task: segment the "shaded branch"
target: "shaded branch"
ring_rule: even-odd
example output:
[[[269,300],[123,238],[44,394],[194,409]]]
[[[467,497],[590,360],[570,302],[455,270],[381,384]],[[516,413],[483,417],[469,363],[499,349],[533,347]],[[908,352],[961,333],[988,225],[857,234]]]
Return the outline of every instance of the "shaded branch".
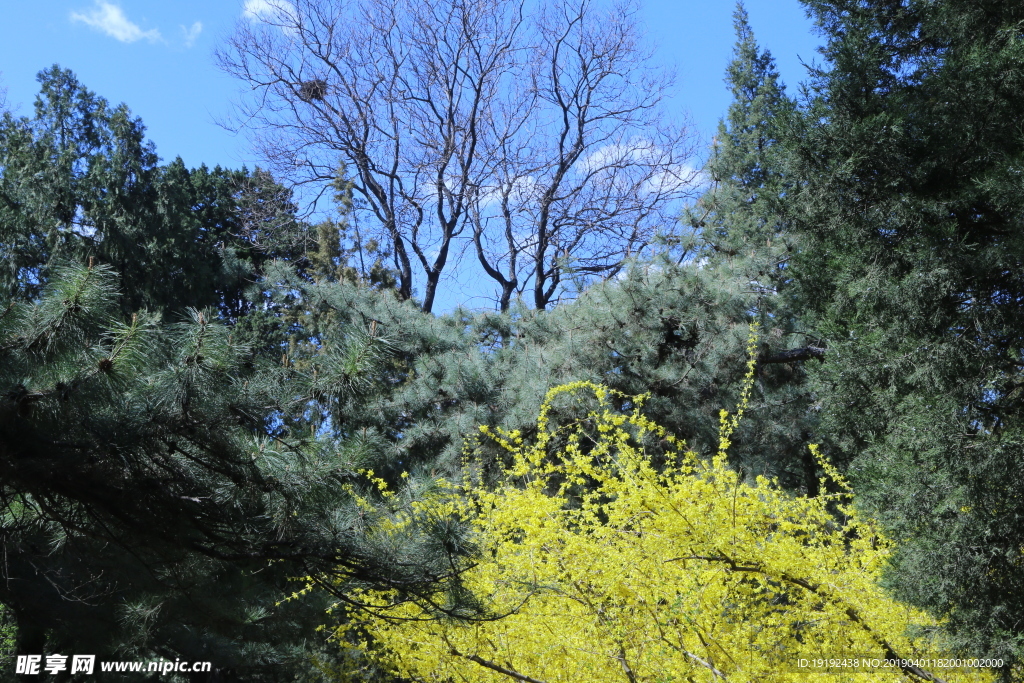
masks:
[[[858,611],[831,594],[820,584],[815,584],[803,579],[790,576],[784,572],[776,573],[769,572],[759,565],[743,565],[724,555],[713,556],[699,555],[685,556],[665,561],[670,562],[690,559],[725,563],[730,571],[756,573],[771,578],[775,578],[800,587],[818,596],[838,602],[844,607],[846,616],[859,625],[884,650],[885,658],[900,661],[899,668],[906,674],[935,683],[945,683],[944,680],[914,665],[908,664],[906,659],[900,656],[889,642],[877,634],[864,620]]]
[[[763,354],[759,356],[757,361],[758,365],[786,363],[812,360],[810,359],[824,360],[826,353],[826,348],[813,345],[810,345],[800,348],[781,351],[771,354]]]
[[[451,648],[450,652],[452,655],[461,657],[501,674],[526,683],[545,683],[545,681],[533,678],[480,657],[476,655],[467,655],[460,652],[456,648]]]

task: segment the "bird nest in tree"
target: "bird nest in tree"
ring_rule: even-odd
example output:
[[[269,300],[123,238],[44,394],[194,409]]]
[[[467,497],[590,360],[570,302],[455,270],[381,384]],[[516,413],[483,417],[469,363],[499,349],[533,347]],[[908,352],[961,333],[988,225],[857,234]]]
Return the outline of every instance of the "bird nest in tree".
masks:
[[[302,82],[299,87],[299,98],[305,102],[309,102],[313,100],[323,100],[327,92],[327,82],[321,78]]]

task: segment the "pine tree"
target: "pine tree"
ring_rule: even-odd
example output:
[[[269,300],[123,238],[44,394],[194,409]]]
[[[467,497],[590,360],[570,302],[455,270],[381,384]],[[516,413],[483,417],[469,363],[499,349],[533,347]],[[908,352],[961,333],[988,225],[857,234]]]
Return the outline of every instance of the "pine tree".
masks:
[[[461,310],[442,316],[427,315],[395,299],[390,290],[375,291],[351,282],[308,282],[284,262],[268,270],[268,279],[276,283],[271,305],[288,324],[276,323],[271,337],[283,362],[309,371],[319,349],[349,349],[346,329],[386,339],[390,350],[376,378],[381,391],[370,399],[359,389],[340,397],[322,421],[355,431],[389,454],[391,465],[378,473],[394,484],[404,470],[458,476],[465,436],[484,425],[529,433],[544,394],[554,385],[583,380],[599,382],[625,394],[651,394],[647,404],[650,414],[698,450],[705,452],[716,443],[720,404],[736,398],[741,379],[735,362],[754,301],[742,280],[723,276],[716,268],[659,261],[634,267],[621,278],[592,286],[575,301],[544,312],[516,309],[508,313],[477,313]],[[807,490],[804,445],[805,398],[790,399],[801,390],[787,364],[786,338],[773,332],[759,350],[767,369],[760,372],[751,410],[760,417],[744,424],[730,457],[748,473],[779,477],[787,487]]]
[[[139,119],[132,119],[126,107],[111,108],[106,101],[83,88],[71,72],[55,66],[38,74],[41,87],[32,118],[15,118],[10,112],[4,113],[0,133],[0,168],[3,172],[0,193],[0,242],[4,258],[3,287],[12,295],[35,296],[46,282],[46,265],[52,261],[79,257],[94,241],[106,238],[109,250],[123,261],[134,258],[147,240],[128,239],[124,218],[148,213],[152,178],[158,160],[151,143],[144,141],[144,130]]]
[[[815,429],[811,394],[806,385],[805,362],[824,357],[823,345],[793,305],[788,265],[800,242],[787,215],[786,197],[792,190],[793,181],[787,172],[787,149],[783,143],[797,106],[786,94],[771,54],[759,47],[741,1],[734,12],[736,42],[725,79],[734,99],[721,123],[704,172],[710,187],[684,217],[695,230],[697,251],[694,257],[711,276],[737,285],[736,296],[746,297],[746,304],[767,330],[760,356],[758,392],[755,409],[759,412],[757,428],[772,434],[756,442],[763,452],[759,459],[752,450],[736,449],[735,454],[763,461],[773,474],[782,475],[786,485],[814,493],[818,487],[818,470],[806,447]]]
[[[277,680],[309,665],[303,643],[324,613],[323,598],[277,604],[287,589],[287,578],[312,572],[331,577],[331,586],[392,586],[422,595],[456,584],[461,543],[459,525],[411,529],[403,538],[383,537],[374,530],[387,519],[365,508],[357,494],[366,485],[361,470],[380,468],[381,453],[339,420],[318,430],[316,419],[288,421],[287,416],[326,414],[337,402],[358,392],[372,396],[372,380],[388,351],[376,340],[354,334],[345,346],[318,356],[305,370],[268,363],[243,346],[212,310],[191,310],[184,321],[166,325],[145,311],[120,320],[116,273],[106,266],[59,267],[35,301],[0,300],[0,504],[7,579],[0,588],[0,601],[15,613],[21,653],[38,654],[60,650],[214,661],[221,680]]]

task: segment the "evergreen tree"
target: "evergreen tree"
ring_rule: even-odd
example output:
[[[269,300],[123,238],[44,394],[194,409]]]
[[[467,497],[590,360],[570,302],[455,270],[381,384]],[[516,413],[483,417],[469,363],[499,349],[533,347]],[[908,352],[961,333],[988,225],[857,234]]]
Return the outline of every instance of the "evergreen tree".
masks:
[[[41,89],[32,118],[4,113],[0,123],[0,251],[5,265],[0,283],[11,296],[33,299],[47,283],[52,265],[92,259],[113,266],[119,275],[120,307],[126,316],[143,307],[156,311],[179,312],[188,307],[222,306],[227,316],[238,317],[244,293],[265,257],[265,248],[252,240],[272,219],[267,213],[242,210],[267,203],[259,194],[277,197],[283,192],[265,173],[202,168],[190,170],[178,159],[162,167],[151,142],[145,141],[143,124],[123,105],[115,107],[82,86],[70,71],[55,66],[39,74]],[[279,209],[294,224],[294,208],[278,200]],[[280,229],[273,236],[283,243]]]
[[[261,362],[209,311],[192,310],[184,321],[164,326],[154,314],[141,312],[122,322],[118,317],[117,275],[107,266],[57,268],[36,301],[0,300],[0,500],[6,572],[0,599],[17,618],[20,652],[31,654],[67,650],[112,655],[213,661],[221,680],[278,680],[310,665],[303,641],[323,616],[324,601],[278,603],[290,577],[312,573],[331,577],[331,586],[382,585],[424,596],[457,582],[458,555],[464,552],[459,525],[412,527],[402,536],[375,531],[386,519],[362,504],[363,468],[381,469],[379,452],[340,421],[318,430],[314,419],[288,423],[287,416],[324,414],[333,403],[358,391],[372,396],[372,378],[387,354],[380,341],[356,334],[344,347],[320,355],[307,371]],[[410,491],[430,488],[413,479]]]
[[[784,167],[785,152],[781,140],[796,109],[794,102],[788,98],[770,53],[758,47],[743,4],[739,3],[733,16],[737,39],[725,77],[733,98],[725,118],[720,121],[711,157],[704,169],[711,187],[686,217],[699,232],[706,257],[718,259],[720,266],[742,262],[745,277],[765,283],[766,291],[775,291],[784,279],[781,272],[793,247],[794,236],[788,228],[783,202],[788,182]]]
[[[829,359],[816,379],[821,398],[823,428],[835,439],[835,455],[852,462],[851,473],[863,503],[885,521],[901,544],[889,579],[898,594],[936,613],[965,654],[998,656],[1019,664],[1024,647],[1024,504],[1020,496],[1024,458],[1022,371],[1024,278],[1024,229],[1019,175],[1024,149],[1018,116],[1024,105],[1024,44],[1020,32],[1024,9],[1019,3],[939,1],[805,0],[825,40],[825,66],[812,73],[809,107],[790,137],[801,180],[789,197],[808,244],[795,263],[805,306],[815,314],[829,345]]]
[[[344,330],[360,329],[388,340],[390,352],[376,377],[380,390],[369,399],[358,387],[339,398],[321,422],[356,432],[389,454],[391,465],[377,473],[394,483],[405,470],[458,476],[465,439],[483,425],[530,432],[543,395],[556,384],[587,380],[601,383],[625,394],[650,394],[646,410],[701,453],[717,445],[718,409],[738,396],[742,364],[736,362],[754,302],[744,282],[723,276],[714,268],[658,262],[635,266],[620,279],[594,285],[575,301],[544,312],[517,309],[507,313],[473,313],[461,310],[442,316],[425,315],[411,305],[399,302],[390,290],[377,291],[349,282],[309,282],[283,262],[267,269],[267,279],[275,283],[270,310],[279,310],[281,318],[266,335],[286,364],[311,372],[322,348],[339,352],[352,348]],[[773,330],[759,351],[768,370],[760,372],[750,410],[759,417],[746,422],[737,435],[731,458],[748,473],[779,477],[788,488],[808,488],[801,430],[807,408],[795,382],[793,368],[780,360],[793,358],[786,337]]]
[[[119,261],[131,260],[145,240],[129,239],[125,220],[148,211],[152,178],[158,160],[151,143],[144,141],[144,130],[139,119],[132,119],[126,107],[111,108],[106,101],[80,86],[72,73],[55,66],[39,74],[41,89],[32,119],[4,113],[0,133],[0,169],[2,173],[0,232],[4,263],[3,284],[9,294],[31,298],[39,292],[46,281],[46,265],[53,260],[78,258],[92,243],[104,239]]]
[[[806,384],[805,362],[824,357],[823,345],[793,303],[789,262],[800,242],[788,219],[785,199],[792,190],[783,142],[797,106],[786,94],[770,52],[759,48],[741,1],[734,12],[736,42],[725,79],[734,99],[720,124],[711,155],[704,169],[710,187],[684,217],[695,230],[697,251],[695,257],[712,276],[737,285],[737,295],[746,297],[746,307],[758,317],[767,332],[759,358],[758,391],[754,408],[759,414],[756,427],[773,435],[757,441],[772,474],[782,474],[787,485],[815,493],[818,488],[818,469],[806,448],[815,430],[813,399]],[[748,460],[755,457],[754,452],[743,449]]]

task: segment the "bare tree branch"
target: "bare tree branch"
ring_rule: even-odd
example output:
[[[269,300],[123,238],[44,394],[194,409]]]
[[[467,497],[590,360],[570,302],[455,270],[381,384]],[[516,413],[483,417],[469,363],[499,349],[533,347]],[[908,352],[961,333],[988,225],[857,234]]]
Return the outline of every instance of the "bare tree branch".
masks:
[[[671,204],[689,191],[694,172],[684,163],[692,151],[686,129],[665,125],[656,110],[671,80],[647,65],[650,54],[641,47],[633,0],[599,10],[593,0],[545,0],[527,20],[523,0],[423,0],[412,4],[396,0],[269,0],[269,10],[242,21],[218,59],[222,68],[249,85],[252,94],[240,104],[238,126],[252,129],[257,146],[279,172],[300,182],[323,183],[334,178],[341,159],[380,239],[393,255],[401,296],[412,297],[416,279],[423,277],[423,310],[431,311],[443,273],[454,253],[471,247],[485,273],[498,284],[501,309],[532,287],[534,305],[541,309],[553,302],[573,279],[611,276],[650,244],[658,230],[674,225]]]

